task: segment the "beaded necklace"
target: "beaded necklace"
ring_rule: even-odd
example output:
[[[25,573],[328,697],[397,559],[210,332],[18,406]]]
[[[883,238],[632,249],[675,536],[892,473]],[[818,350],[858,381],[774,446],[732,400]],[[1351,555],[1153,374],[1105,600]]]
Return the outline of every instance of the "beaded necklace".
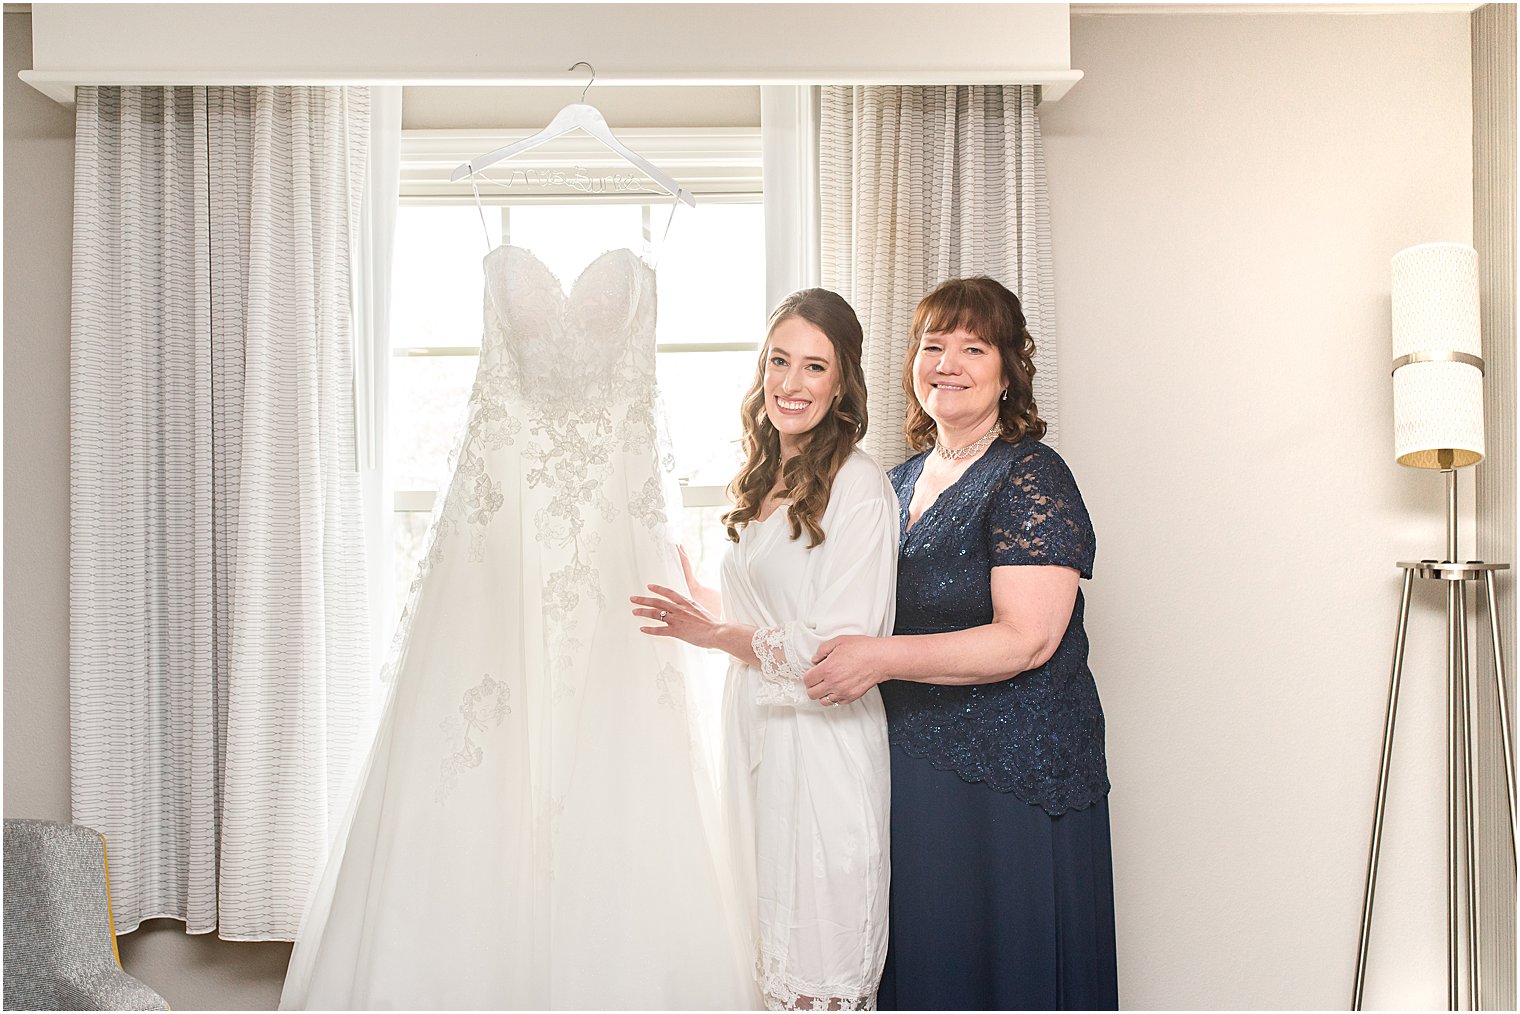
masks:
[[[946,448],[936,442],[934,449],[941,458],[947,460],[955,460],[973,457],[983,452],[1002,432],[1001,422],[997,422],[974,443],[961,448]]]

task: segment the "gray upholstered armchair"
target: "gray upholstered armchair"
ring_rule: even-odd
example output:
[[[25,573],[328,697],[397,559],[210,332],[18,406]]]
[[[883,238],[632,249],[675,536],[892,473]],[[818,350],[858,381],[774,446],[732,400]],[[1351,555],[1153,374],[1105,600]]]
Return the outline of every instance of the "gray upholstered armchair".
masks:
[[[127,973],[119,965],[110,913],[104,840],[97,832],[78,826],[39,820],[4,819],[4,903],[3,985],[5,1009],[58,1010],[169,1010],[163,998]]]

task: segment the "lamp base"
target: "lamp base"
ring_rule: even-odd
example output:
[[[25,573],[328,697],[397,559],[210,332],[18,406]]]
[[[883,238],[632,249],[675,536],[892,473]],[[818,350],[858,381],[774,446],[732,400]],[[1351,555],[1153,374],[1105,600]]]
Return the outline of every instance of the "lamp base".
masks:
[[[1468,992],[1473,1010],[1482,1010],[1477,939],[1479,894],[1475,854],[1477,835],[1473,780],[1476,743],[1476,679],[1468,663],[1466,581],[1483,583],[1495,666],[1495,692],[1500,720],[1509,814],[1509,834],[1513,859],[1516,839],[1515,775],[1494,579],[1497,572],[1509,569],[1509,564],[1423,560],[1397,563],[1404,573],[1367,872],[1352,1010],[1362,1009],[1379,856],[1399,691],[1414,578],[1447,582],[1448,683],[1448,1010],[1459,1010],[1460,993],[1459,886],[1459,843],[1465,843],[1468,911]],[[1454,522],[1448,532],[1450,556],[1456,556]],[[1466,837],[1459,840],[1459,824]]]

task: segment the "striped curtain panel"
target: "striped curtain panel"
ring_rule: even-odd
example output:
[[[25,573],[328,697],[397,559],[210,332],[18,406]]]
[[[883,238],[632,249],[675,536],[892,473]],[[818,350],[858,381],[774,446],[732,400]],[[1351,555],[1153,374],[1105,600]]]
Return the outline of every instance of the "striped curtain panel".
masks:
[[[293,940],[310,883],[346,805],[347,766],[372,702],[363,514],[356,466],[351,261],[366,167],[369,101],[364,88],[82,88],[77,95],[71,358],[71,771],[73,820],[99,830],[109,843],[115,928],[124,933],[148,918],[182,919],[191,933],[218,932],[224,939]]]
[[[871,422],[864,448],[887,468],[910,454],[902,435],[907,401],[901,380],[914,306],[935,286],[946,279],[983,274],[996,278],[1020,297],[1036,345],[1034,389],[1039,412],[1049,425],[1046,442],[1059,443],[1051,241],[1044,158],[1037,112],[1037,86],[824,86],[820,91],[819,160],[822,284],[844,295],[859,313],[866,337],[864,360]]]

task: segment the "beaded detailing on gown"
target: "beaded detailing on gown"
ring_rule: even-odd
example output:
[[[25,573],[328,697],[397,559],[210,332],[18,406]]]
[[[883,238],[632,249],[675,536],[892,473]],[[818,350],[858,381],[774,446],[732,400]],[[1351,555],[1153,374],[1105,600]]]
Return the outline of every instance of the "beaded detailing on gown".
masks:
[[[482,353],[451,466],[389,660],[390,689],[354,806],[304,919],[281,1000],[285,1009],[740,1008],[758,1005],[750,938],[720,830],[715,764],[701,731],[719,719],[693,653],[679,642],[640,635],[620,604],[630,590],[654,582],[681,588],[681,570],[670,522],[676,489],[659,431],[655,384],[655,280],[652,270],[628,249],[604,252],[567,289],[531,252],[508,245],[488,254]]]
[[[1069,567],[1090,579],[1096,543],[1085,505],[1067,465],[1051,447],[1027,438],[1016,444],[998,440],[908,528],[908,507],[927,454],[912,457],[889,473],[899,498],[902,535],[895,634],[921,634],[963,629],[992,621],[989,568],[1004,565],[1056,565]],[[1068,627],[1054,656],[1043,666],[1001,682],[961,687],[893,681],[881,685],[892,743],[914,757],[1039,806],[1053,815],[1085,807],[1108,793],[1102,709],[1087,661],[1088,642],[1083,625],[1084,600],[1079,590]]]

